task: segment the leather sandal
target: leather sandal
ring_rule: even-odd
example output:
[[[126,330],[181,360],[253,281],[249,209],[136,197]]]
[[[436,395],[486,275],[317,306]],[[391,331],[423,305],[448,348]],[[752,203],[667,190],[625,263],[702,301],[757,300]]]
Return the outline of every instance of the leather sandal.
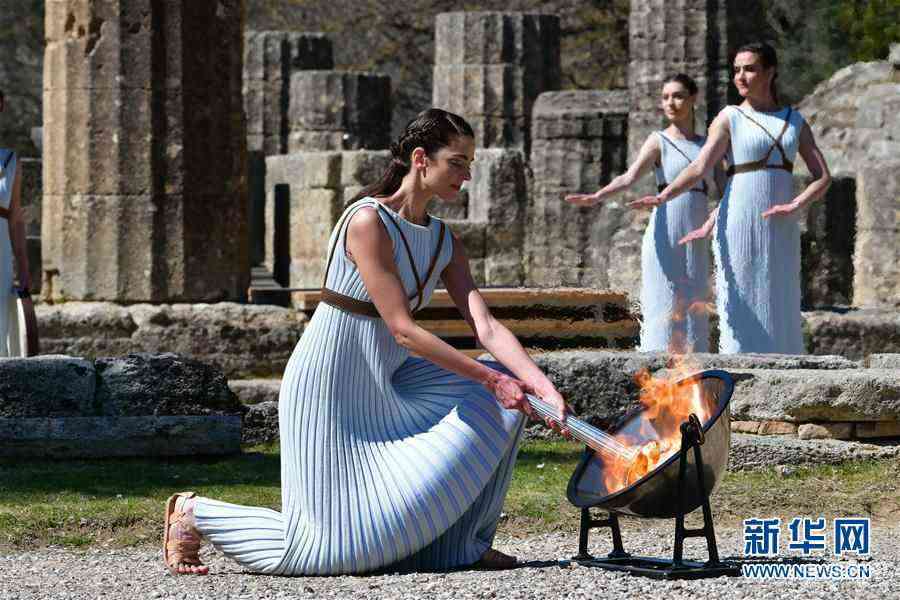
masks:
[[[479,560],[474,566],[478,568],[489,569],[504,569],[516,567],[518,561],[516,557],[508,555],[493,548],[488,548]]]
[[[178,572],[179,565],[204,566],[199,557],[199,550],[202,544],[198,533],[196,540],[170,539],[170,532],[173,526],[179,523],[187,515],[181,510],[176,511],[177,501],[181,498],[187,499],[194,498],[196,494],[192,492],[183,492],[172,495],[167,501],[165,512],[163,547],[163,555],[166,566],[173,575],[190,574],[197,574],[192,572]]]

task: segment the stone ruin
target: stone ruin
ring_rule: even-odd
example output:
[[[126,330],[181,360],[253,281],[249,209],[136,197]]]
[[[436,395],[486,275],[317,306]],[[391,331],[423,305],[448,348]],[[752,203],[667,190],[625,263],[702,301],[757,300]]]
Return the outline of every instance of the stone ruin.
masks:
[[[378,176],[389,160],[390,80],[383,74],[335,71],[330,40],[320,33],[243,32],[243,2],[151,4],[135,1],[48,0],[43,159],[27,161],[26,219],[33,265],[42,265],[45,304],[37,309],[48,351],[95,356],[176,350],[208,361],[224,371],[242,400],[265,408],[227,408],[270,437],[276,385],[266,378],[278,377],[307,319],[300,310],[212,301],[244,299],[252,268],[256,280],[271,278],[274,287],[316,288],[320,285],[327,237],[348,199]],[[477,282],[483,286],[540,288],[570,286],[635,293],[639,284],[640,243],[647,216],[613,201],[598,209],[581,209],[562,202],[565,193],[594,190],[620,172],[648,133],[663,125],[655,103],[661,79],[674,70],[691,72],[701,85],[700,121],[709,120],[727,101],[729,36],[733,31],[729,3],[680,0],[661,7],[646,0],[632,0],[630,89],[559,91],[559,21],[552,15],[512,13],[448,13],[437,17],[433,104],[462,113],[478,130],[476,166],[458,205],[434,206],[466,245]],[[769,369],[791,369],[809,403],[823,391],[804,370],[824,368],[845,397],[861,401],[874,389],[896,389],[895,356],[873,357],[877,352],[900,352],[896,323],[898,226],[896,109],[900,63],[896,46],[889,61],[847,67],[800,104],[837,178],[829,198],[809,211],[804,236],[804,296],[815,304],[877,307],[882,312],[804,312],[812,353],[841,353],[854,360],[836,366],[715,363],[730,369],[756,369],[741,385],[756,400],[771,392]],[[832,438],[895,435],[897,415],[881,405],[832,417],[827,403],[805,413],[787,405],[776,415],[761,400],[737,412],[747,430],[824,429]],[[645,359],[629,353],[607,353],[598,359],[624,371]],[[575,376],[549,354],[541,362],[561,382]],[[574,369],[594,369],[597,357],[559,357]],[[209,414],[209,406],[179,411],[178,418]],[[628,307],[616,298],[606,307],[618,315]],[[117,417],[87,412],[59,417]],[[100,406],[87,390],[83,406]],[[60,362],[61,368],[99,368]],[[609,330],[618,343],[623,332]]]

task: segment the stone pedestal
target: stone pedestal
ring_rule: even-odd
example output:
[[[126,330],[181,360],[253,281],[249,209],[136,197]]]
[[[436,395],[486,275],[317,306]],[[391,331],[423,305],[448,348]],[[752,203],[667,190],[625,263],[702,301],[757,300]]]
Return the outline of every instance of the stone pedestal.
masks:
[[[82,299],[123,301],[205,301],[242,298],[249,280],[245,176],[246,138],[241,96],[243,1],[153,3],[146,0],[48,0],[46,4],[46,46],[44,76],[44,162],[43,243],[44,295],[54,299]]]
[[[390,140],[391,107],[390,102],[390,77],[375,73],[332,71],[298,71],[291,76],[288,152],[327,150],[383,149],[388,147]]]
[[[608,207],[581,208],[566,203],[563,198],[570,193],[595,191],[625,168],[628,98],[624,92],[580,91],[546,92],[537,99],[533,115],[531,163],[534,181],[526,242],[526,285],[539,287],[569,285],[608,288],[609,255],[613,234],[620,226],[621,217],[611,220]]]
[[[887,306],[900,306],[900,160],[861,166],[857,180],[857,222],[855,251],[853,257],[853,305],[862,307]]]
[[[435,60],[433,83],[433,105],[464,116],[475,129],[477,145],[481,147],[516,147],[527,151],[530,143],[529,122],[534,101],[541,92],[558,89],[560,85],[559,17],[543,14],[489,12],[455,12],[439,14],[436,19]]]

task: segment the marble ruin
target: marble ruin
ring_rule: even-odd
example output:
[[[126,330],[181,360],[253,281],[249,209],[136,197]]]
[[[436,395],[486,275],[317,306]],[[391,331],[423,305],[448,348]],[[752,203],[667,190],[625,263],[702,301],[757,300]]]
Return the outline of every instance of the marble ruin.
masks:
[[[234,300],[244,297],[249,280],[246,204],[246,134],[241,93],[243,8],[242,0],[225,0],[215,3],[149,3],[144,0],[118,0],[99,3],[86,0],[47,0],[46,5],[46,38],[44,82],[42,263],[44,297],[54,300],[109,300],[121,302],[205,301]]]

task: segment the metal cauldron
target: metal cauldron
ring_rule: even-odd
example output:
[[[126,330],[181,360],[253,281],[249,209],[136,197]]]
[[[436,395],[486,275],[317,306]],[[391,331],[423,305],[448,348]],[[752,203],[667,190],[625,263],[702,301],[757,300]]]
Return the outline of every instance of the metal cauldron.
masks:
[[[672,518],[678,514],[679,474],[679,453],[675,453],[642,478],[617,492],[609,494],[603,480],[603,464],[592,449],[587,448],[568,485],[567,496],[572,504],[580,508],[595,507],[616,513],[651,518]],[[683,378],[678,383],[702,386],[702,396],[711,416],[701,424],[705,439],[701,447],[704,489],[698,489],[699,485],[688,485],[684,491],[683,502],[684,514],[694,510],[714,491],[726,470],[730,446],[730,418],[728,408],[734,386],[733,378],[726,372],[719,370],[708,370]],[[688,452],[685,482],[697,482],[696,462],[693,452]],[[641,418],[641,410],[607,433],[613,434],[628,428]]]

